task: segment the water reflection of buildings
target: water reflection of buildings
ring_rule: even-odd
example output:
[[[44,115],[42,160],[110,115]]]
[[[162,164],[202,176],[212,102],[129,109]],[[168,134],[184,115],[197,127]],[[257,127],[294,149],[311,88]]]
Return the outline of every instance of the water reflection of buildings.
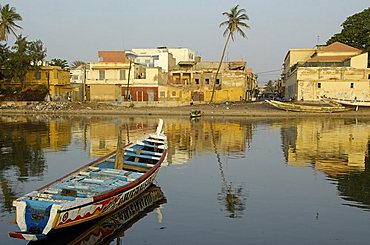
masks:
[[[217,147],[219,154],[234,158],[241,158],[245,157],[246,145],[250,143],[254,127],[254,124],[250,123],[217,121],[216,120],[212,121],[202,120],[195,122],[189,120],[173,119],[166,121],[166,132],[168,137],[169,147],[168,155],[167,159],[169,164],[181,164],[186,162],[193,157],[194,154],[208,153],[210,152],[214,153],[214,147],[212,143],[213,139]]]
[[[194,154],[213,152],[213,147],[211,143],[211,138],[213,133],[220,154],[236,158],[241,158],[245,156],[246,145],[249,144],[252,137],[252,132],[254,127],[252,123],[241,124],[240,122],[235,123],[229,122],[222,122],[202,120],[198,122],[193,122],[189,120],[180,119],[166,118],[164,124],[164,129],[167,135],[169,147],[167,161],[162,164],[183,164],[193,157]],[[125,142],[137,140],[147,132],[155,130],[158,120],[154,118],[124,118],[111,121],[91,121],[88,131],[90,142],[90,154],[93,156],[102,156],[112,151],[116,148],[119,129],[119,125],[123,125],[123,138]]]
[[[286,158],[287,164],[294,166],[305,166],[311,163],[315,169],[324,173],[337,184],[339,194],[345,201],[344,205],[354,206],[363,209],[370,210],[370,159],[369,155],[370,147],[370,122],[365,120],[336,119],[334,120],[310,120],[291,122],[282,127],[281,132],[282,132],[283,150]]]
[[[288,164],[294,166],[304,166],[310,164],[314,164],[316,170],[322,171],[332,177],[337,176],[355,171],[364,171],[365,167],[365,158],[368,153],[368,145],[370,137],[370,125],[359,123],[353,123],[353,120],[338,119],[336,120],[307,120],[298,122],[282,128],[282,132],[283,150]]]

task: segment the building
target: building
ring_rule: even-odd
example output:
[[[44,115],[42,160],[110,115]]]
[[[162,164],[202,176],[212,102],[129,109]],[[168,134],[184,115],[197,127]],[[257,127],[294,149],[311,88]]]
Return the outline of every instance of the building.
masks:
[[[87,66],[82,65],[78,67],[70,70],[70,79],[71,91],[71,95],[72,101],[81,101],[85,100],[85,94],[84,90],[87,73],[88,73]]]
[[[25,84],[24,82],[25,87],[31,87],[43,84],[47,86],[50,94],[51,99],[55,101],[63,101],[67,100],[70,95],[71,91],[70,82],[70,74],[69,70],[63,69],[58,66],[41,66],[36,69],[27,71],[26,75]]]
[[[86,99],[93,101],[123,101],[127,100],[139,102],[150,101],[158,101],[158,87],[163,77],[161,70],[161,68],[153,67],[147,67],[128,60],[124,51],[99,51],[99,62],[90,62],[88,65],[88,72],[86,82]]]
[[[209,101],[212,95],[213,85],[216,81],[215,90],[215,94],[214,101],[231,101],[250,100],[257,84],[256,76],[252,73],[251,69],[246,69],[246,62],[244,61],[223,62],[216,80],[215,76],[220,62],[203,62],[199,59],[196,61],[183,61],[178,63],[169,73],[167,87],[161,87],[160,96],[159,100],[176,101]]]
[[[182,61],[195,61],[195,52],[187,48],[169,48],[165,46],[161,46],[163,47],[151,48],[133,49],[130,51],[125,51],[130,58],[130,59],[136,63],[150,67],[160,67],[163,72],[167,72],[173,67],[177,64]]]
[[[283,79],[281,86],[285,86],[285,97],[297,100],[308,100],[313,101],[320,100],[321,97],[327,97],[345,99],[352,99],[356,98],[360,100],[370,100],[370,94],[369,76],[370,70],[367,66],[368,62],[368,53],[362,51],[339,42],[334,43],[326,46],[320,46],[310,49],[293,49],[289,50],[285,57],[284,61]]]

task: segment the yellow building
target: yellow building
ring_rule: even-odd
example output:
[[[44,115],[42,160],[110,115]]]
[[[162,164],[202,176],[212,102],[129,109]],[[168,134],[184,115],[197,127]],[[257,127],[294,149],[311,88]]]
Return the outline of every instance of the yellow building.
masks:
[[[128,100],[136,102],[158,101],[158,87],[163,76],[162,75],[161,68],[155,67],[148,67],[129,61],[126,57],[124,51],[99,51],[100,62],[90,62],[88,66],[86,85],[86,94],[87,100],[96,101],[126,101]]]
[[[284,60],[283,82],[282,83],[285,87],[285,98],[293,98],[297,100],[307,100],[311,101],[320,100],[321,97],[327,97],[345,99],[352,99],[356,98],[360,100],[370,100],[370,91],[369,78],[370,70],[367,66],[368,60],[368,53],[364,53],[363,51],[349,46],[339,42],[334,43],[326,46],[321,46],[311,49],[293,49],[289,50]]]
[[[70,87],[70,75],[69,70],[65,70],[58,66],[41,66],[37,69],[27,71],[25,85],[27,87],[31,87],[42,84],[48,87],[50,95],[53,100],[66,100],[69,95],[71,90]]]
[[[246,61],[223,62],[216,80],[215,76],[220,62],[203,62],[198,60],[196,61],[179,62],[177,66],[173,68],[169,71],[167,86],[160,89],[159,99],[163,101],[210,101],[212,95],[213,85],[216,81],[214,100],[215,102],[230,101],[251,100],[253,91],[257,84],[257,77],[252,73],[251,69],[246,69]]]

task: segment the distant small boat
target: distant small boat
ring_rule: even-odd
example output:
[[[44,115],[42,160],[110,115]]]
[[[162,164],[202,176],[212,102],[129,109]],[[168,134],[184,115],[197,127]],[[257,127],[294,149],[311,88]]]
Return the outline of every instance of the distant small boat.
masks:
[[[160,119],[156,132],[148,135],[134,143],[130,143],[124,147],[117,146],[117,150],[84,166],[69,174],[39,189],[29,193],[15,200],[12,205],[16,207],[16,221],[21,231],[9,233],[9,237],[32,241],[45,239],[50,232],[63,228],[74,226],[109,214],[122,207],[135,198],[152,184],[167,153],[167,138],[162,131],[163,120]]]
[[[285,102],[270,100],[266,100],[267,103],[279,109],[289,111],[301,112],[322,113],[329,113],[340,112],[349,111],[350,109],[343,106],[333,106],[307,105]]]
[[[199,110],[192,110],[190,113],[190,118],[194,118],[201,117],[202,116],[202,112]]]

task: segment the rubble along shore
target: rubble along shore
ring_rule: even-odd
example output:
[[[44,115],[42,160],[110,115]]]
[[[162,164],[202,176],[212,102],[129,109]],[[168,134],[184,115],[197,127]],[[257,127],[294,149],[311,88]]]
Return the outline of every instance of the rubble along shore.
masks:
[[[108,103],[86,102],[35,102],[29,103],[25,102],[21,103],[4,102],[0,104],[0,115],[27,114],[47,114],[70,115],[150,115],[173,116],[189,117],[190,111],[194,109],[201,111],[204,117],[256,117],[268,118],[281,117],[338,117],[349,118],[366,117],[370,118],[370,108],[361,108],[357,111],[353,110],[344,112],[328,113],[318,113],[296,112],[285,111],[277,109],[261,101],[262,102],[238,103],[228,103],[208,105],[209,104],[197,104],[190,106],[166,107],[140,106],[127,107],[119,105],[113,105]]]

